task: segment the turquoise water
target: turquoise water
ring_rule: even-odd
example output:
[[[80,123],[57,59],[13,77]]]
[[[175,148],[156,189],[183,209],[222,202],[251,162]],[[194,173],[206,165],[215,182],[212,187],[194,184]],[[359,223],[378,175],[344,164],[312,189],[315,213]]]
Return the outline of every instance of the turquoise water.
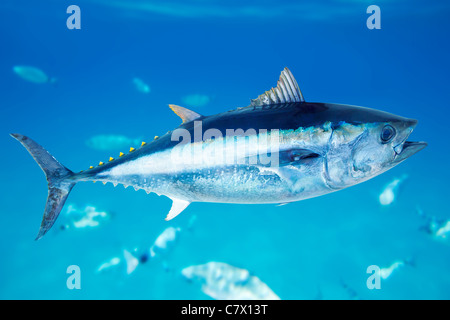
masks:
[[[186,281],[180,272],[184,267],[218,261],[248,270],[264,282],[282,299],[450,299],[450,239],[436,239],[422,229],[428,222],[424,216],[450,220],[447,160],[450,155],[448,139],[450,49],[448,20],[450,5],[443,1],[378,1],[381,11],[381,30],[370,30],[366,27],[367,1],[120,1],[39,1],[6,1],[0,3],[0,119],[1,171],[0,299],[210,299],[201,289],[200,283]],[[99,183],[81,183],[74,188],[67,203],[82,211],[88,205],[108,215],[97,227],[61,228],[72,223],[65,208],[53,229],[42,240],[34,241],[40,224],[47,194],[44,175],[22,146],[9,136],[12,131],[30,136],[42,145],[63,164],[73,171],[84,170],[136,145],[105,150],[93,147],[89,140],[98,135],[112,135],[149,141],[179,126],[180,120],[166,105],[170,103],[189,107],[202,114],[209,115],[248,105],[251,100],[275,85],[281,70],[287,66],[293,72],[307,101],[342,103],[369,107],[420,120],[411,139],[428,141],[428,147],[392,170],[360,185],[328,195],[283,206],[194,203],[174,220],[164,221],[172,202],[166,197]],[[170,225],[182,229],[176,241],[164,256],[139,265],[133,273],[127,276],[123,263],[123,249],[139,255]],[[375,265],[385,268],[398,261],[412,261],[381,282],[381,289],[369,290],[366,285],[368,266]],[[21,65],[36,67],[57,80],[53,83],[34,83],[20,77],[12,68]],[[393,204],[382,206],[378,198],[388,183],[407,175],[400,185]],[[68,30],[66,8],[72,4],[81,7],[81,30]],[[69,290],[66,285],[69,265],[79,265],[81,272],[81,290]],[[98,266],[117,256],[122,262],[106,272],[97,272]],[[136,86],[135,77],[149,87]]]

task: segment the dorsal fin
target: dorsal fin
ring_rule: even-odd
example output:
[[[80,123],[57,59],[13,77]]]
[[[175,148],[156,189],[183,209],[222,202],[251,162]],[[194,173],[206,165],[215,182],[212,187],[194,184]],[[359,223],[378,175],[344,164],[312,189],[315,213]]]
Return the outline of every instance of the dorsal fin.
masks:
[[[192,121],[201,117],[203,116],[193,111],[183,107],[171,104],[169,104],[169,107],[182,119],[182,123],[186,123],[187,122]]]
[[[259,106],[277,104],[295,102],[303,102],[305,101],[302,94],[300,89],[295,79],[289,69],[285,68],[281,73],[280,77],[277,83],[277,87],[273,88],[261,95],[257,98],[251,100],[251,106]]]

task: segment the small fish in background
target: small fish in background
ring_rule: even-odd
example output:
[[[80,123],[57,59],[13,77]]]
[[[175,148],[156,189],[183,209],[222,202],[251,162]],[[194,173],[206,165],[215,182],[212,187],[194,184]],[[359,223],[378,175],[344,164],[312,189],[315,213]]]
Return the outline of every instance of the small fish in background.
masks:
[[[434,233],[434,236],[441,239],[446,240],[450,238],[450,220],[446,220],[448,221],[444,221],[436,226],[438,227]]]
[[[38,84],[50,83],[54,83],[56,82],[56,78],[52,78],[48,76],[41,70],[37,68],[30,66],[15,66],[14,65],[13,70],[18,76],[27,81]]]
[[[131,252],[127,250],[124,250],[123,253],[126,266],[126,270],[127,276],[131,274],[137,269],[138,265],[147,263],[150,259],[154,260],[156,257],[161,256],[167,255],[167,254],[173,246],[177,238],[177,234],[182,230],[179,228],[169,227],[164,230],[157,238],[151,247],[141,251],[136,248]],[[161,263],[163,268],[167,271],[170,269],[167,261],[163,260]]]
[[[161,254],[167,251],[174,243],[177,237],[177,232],[178,234],[181,230],[180,228],[168,227],[158,236],[153,245],[150,249],[150,255],[153,259],[157,254]]]
[[[346,292],[349,297],[349,299],[354,300],[360,300],[360,298],[356,291],[345,283],[341,278],[341,285],[342,287]]]
[[[118,269],[124,273],[128,276],[132,274],[136,269],[141,262],[136,256],[137,249],[133,249],[133,253],[125,249],[122,251],[123,259],[118,257],[114,257],[107,261],[101,264],[97,270],[97,273],[105,273],[105,271],[110,271],[110,269]]]
[[[126,264],[126,271],[127,275],[129,275],[134,272],[137,267],[139,264],[139,260],[132,254],[129,251],[125,250],[124,249],[123,253]]]
[[[193,94],[182,97],[182,100],[185,105],[192,107],[202,107],[208,104],[210,101],[211,100],[209,96],[201,94]]]
[[[389,278],[393,273],[395,271],[407,265],[412,266],[414,266],[414,264],[412,260],[410,259],[408,260],[399,260],[394,262],[388,267],[380,268],[379,273],[380,278],[385,280]]]
[[[380,204],[386,206],[392,204],[395,200],[397,196],[399,188],[403,181],[408,177],[407,175],[403,175],[401,178],[397,178],[392,181],[387,185],[385,187],[379,197],[379,200]]]
[[[127,275],[132,274],[136,269],[139,264],[138,260],[131,252],[127,250],[123,250],[123,258],[116,256],[104,262],[97,268],[96,273],[105,273],[110,272],[114,270],[119,270],[117,271],[123,272]]]
[[[122,278],[124,274],[129,275],[134,272],[136,268],[139,264],[139,262],[133,254],[127,250],[123,250],[122,257],[118,256],[115,256],[108,260],[100,264],[100,266],[96,269],[96,273],[100,274],[104,274],[114,272],[119,272]]]
[[[118,266],[121,262],[121,259],[118,257],[114,257],[109,260],[101,264],[96,271],[98,273],[103,273],[109,271],[114,267]]]
[[[135,87],[139,92],[147,94],[151,92],[150,88],[144,81],[139,78],[134,77],[132,81],[135,86]]]
[[[98,227],[103,223],[111,219],[111,215],[104,211],[99,211],[96,207],[88,205],[81,209],[77,208],[74,204],[69,204],[64,215],[62,227],[61,225],[60,230],[75,229],[80,229]]]
[[[443,219],[439,219],[433,216],[429,216],[425,214],[421,208],[417,207],[417,211],[419,215],[426,220],[426,224],[419,229],[422,230],[431,235],[433,239],[450,243],[450,220]]]
[[[107,151],[114,150],[127,149],[131,146],[137,146],[141,145],[142,138],[137,139],[129,138],[123,135],[106,134],[104,135],[97,135],[90,138],[86,141],[86,145],[90,148],[101,151]]]
[[[197,280],[202,284],[201,290],[213,299],[222,300],[281,300],[268,286],[257,277],[250,274],[247,270],[238,268],[222,262],[210,262],[202,265],[196,265],[187,267],[182,270],[182,274],[188,281]]]
[[[187,225],[187,229],[191,231],[193,230],[193,226],[195,225],[195,221],[197,220],[197,215],[192,215],[189,220]]]
[[[176,237],[176,233],[180,231],[180,228],[169,227],[160,235],[158,237],[155,242],[150,249],[147,249],[143,252],[139,252],[138,247],[131,251],[124,249],[123,252],[123,259],[116,257],[112,258],[106,262],[102,263],[97,270],[97,274],[98,273],[105,271],[122,264],[122,268],[125,268],[125,272],[128,276],[135,272],[138,266],[147,262],[150,258],[154,258],[156,255],[155,251],[160,254],[168,250],[171,244],[175,241]],[[168,264],[164,261],[162,261],[162,265],[165,270],[168,270],[169,268]]]

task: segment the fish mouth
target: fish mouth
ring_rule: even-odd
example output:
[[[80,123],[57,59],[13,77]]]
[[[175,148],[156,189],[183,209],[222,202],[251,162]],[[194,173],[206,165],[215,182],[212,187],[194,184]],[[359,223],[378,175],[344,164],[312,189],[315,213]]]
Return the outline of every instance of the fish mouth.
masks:
[[[397,164],[405,160],[423,149],[429,144],[423,141],[414,142],[416,141],[407,141],[407,140],[417,125],[418,121],[414,119],[406,119],[403,124],[404,127],[408,132],[404,137],[402,141],[401,141],[394,147],[393,147],[395,154],[393,162]]]
[[[425,148],[428,144],[425,142],[421,141],[417,142],[411,141],[406,141],[401,144],[395,147],[394,150],[396,154],[394,159],[394,163],[398,163],[403,161]]]

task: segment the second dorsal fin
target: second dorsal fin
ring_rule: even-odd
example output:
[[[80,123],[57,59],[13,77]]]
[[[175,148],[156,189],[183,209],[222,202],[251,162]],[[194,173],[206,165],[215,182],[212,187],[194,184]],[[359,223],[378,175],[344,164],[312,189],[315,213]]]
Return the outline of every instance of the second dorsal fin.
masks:
[[[295,79],[289,69],[285,68],[281,73],[280,77],[277,83],[277,87],[271,89],[262,94],[257,98],[251,100],[251,106],[259,106],[277,104],[295,102],[303,102],[305,101],[302,94],[300,89]]]
[[[192,121],[201,117],[203,117],[201,115],[193,111],[183,107],[171,104],[169,104],[169,107],[182,119],[182,123],[186,123],[187,122]]]

